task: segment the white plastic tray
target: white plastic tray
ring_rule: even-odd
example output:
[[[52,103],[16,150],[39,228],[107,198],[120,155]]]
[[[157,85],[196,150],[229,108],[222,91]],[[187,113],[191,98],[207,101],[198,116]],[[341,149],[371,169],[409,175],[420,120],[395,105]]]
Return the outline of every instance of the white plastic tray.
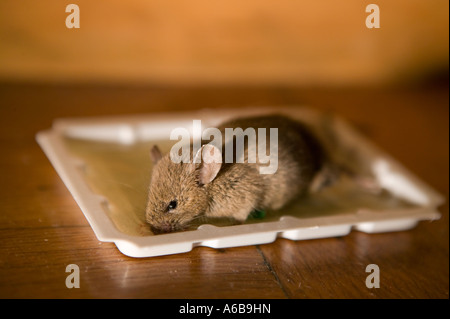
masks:
[[[134,257],[147,257],[187,252],[198,246],[221,248],[269,243],[275,241],[278,237],[296,240],[341,236],[348,234],[352,229],[369,233],[407,230],[413,227],[421,220],[434,220],[440,218],[437,208],[444,202],[444,198],[390,157],[361,136],[341,119],[336,119],[335,128],[336,135],[344,145],[348,145],[359,151],[359,158],[364,160],[365,164],[375,175],[383,187],[393,196],[408,203],[404,206],[391,208],[378,209],[359,207],[335,214],[320,214],[316,215],[312,212],[304,216],[284,215],[281,211],[280,217],[241,225],[223,226],[204,224],[193,230],[157,235],[137,235],[121,231],[108,212],[108,203],[111,199],[93,191],[86,180],[86,176],[82,168],[87,165],[67,148],[66,138],[96,141],[101,144],[110,144],[131,145],[142,142],[168,140],[171,130],[176,127],[192,127],[192,120],[201,119],[204,127],[212,127],[231,117],[254,114],[271,113],[286,114],[294,118],[305,119],[311,122],[318,121],[324,116],[311,109],[284,107],[233,110],[203,110],[188,113],[152,114],[122,117],[65,119],[56,120],[50,130],[39,132],[36,137],[39,144],[80,207],[99,240],[106,242],[114,242],[123,254]]]

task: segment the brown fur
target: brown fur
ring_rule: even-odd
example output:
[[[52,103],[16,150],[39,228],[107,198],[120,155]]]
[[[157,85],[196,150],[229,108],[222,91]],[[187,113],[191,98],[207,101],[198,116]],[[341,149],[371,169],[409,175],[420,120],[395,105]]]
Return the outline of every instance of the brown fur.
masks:
[[[269,128],[278,128],[278,169],[276,173],[269,175],[259,174],[259,162],[252,164],[248,163],[246,157],[244,163],[224,163],[219,166],[217,175],[213,175],[212,181],[205,184],[201,183],[202,176],[201,172],[205,164],[182,163],[178,164],[172,162],[168,154],[159,157],[159,149],[152,149],[151,154],[157,161],[153,171],[149,189],[148,203],[146,211],[146,219],[153,229],[166,232],[181,229],[196,217],[204,215],[208,217],[231,217],[242,223],[253,210],[280,209],[294,199],[306,192],[312,181],[323,165],[324,158],[323,153],[317,141],[303,125],[286,117],[273,115],[238,119],[224,123],[219,127],[224,138],[224,129],[240,127],[244,130],[249,127],[258,128],[266,128],[267,140],[269,136]],[[177,199],[177,206],[175,210],[167,211],[168,203]],[[213,167],[204,174],[215,174]]]

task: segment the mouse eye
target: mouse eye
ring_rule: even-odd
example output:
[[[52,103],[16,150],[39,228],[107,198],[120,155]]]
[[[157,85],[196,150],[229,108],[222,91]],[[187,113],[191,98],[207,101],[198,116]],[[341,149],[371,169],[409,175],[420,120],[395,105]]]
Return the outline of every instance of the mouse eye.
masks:
[[[177,201],[175,200],[172,201],[171,200],[167,208],[167,212],[168,210],[169,212],[175,209],[176,209],[177,205]]]

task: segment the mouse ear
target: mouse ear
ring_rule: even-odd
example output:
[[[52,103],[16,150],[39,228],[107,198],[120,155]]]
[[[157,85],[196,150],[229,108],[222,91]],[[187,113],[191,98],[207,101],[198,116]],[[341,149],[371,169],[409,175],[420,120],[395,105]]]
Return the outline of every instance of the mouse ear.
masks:
[[[219,172],[222,165],[222,155],[220,150],[216,147],[210,144],[206,144],[200,148],[194,158],[194,164],[200,162],[200,164],[197,170],[198,176],[198,180],[201,185],[204,185],[212,182]],[[201,162],[198,160],[201,158]]]
[[[151,148],[150,153],[150,157],[153,163],[154,164],[155,164],[162,158],[162,154],[160,150],[157,145],[155,145]]]

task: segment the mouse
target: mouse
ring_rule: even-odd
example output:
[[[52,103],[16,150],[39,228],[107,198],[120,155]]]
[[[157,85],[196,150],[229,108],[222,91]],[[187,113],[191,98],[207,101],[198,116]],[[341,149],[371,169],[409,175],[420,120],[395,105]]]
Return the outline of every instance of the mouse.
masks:
[[[259,116],[239,117],[224,122],[216,128],[225,135],[227,128],[241,128],[244,132],[248,128],[277,129],[277,170],[270,174],[261,174],[261,167],[268,164],[259,162],[259,155],[255,161],[249,160],[249,141],[245,141],[243,159],[237,161],[237,148],[232,162],[225,157],[226,143],[236,142],[236,136],[232,140],[224,141],[219,145],[212,145],[205,140],[201,141],[201,148],[195,152],[191,141],[190,152],[184,161],[175,162],[171,159],[170,152],[164,155],[156,145],[151,148],[150,156],[154,166],[151,174],[145,218],[154,234],[165,233],[184,230],[196,219],[203,216],[210,218],[220,217],[229,217],[238,223],[244,223],[253,211],[278,210],[311,191],[316,191],[332,183],[334,176],[325,151],[311,129],[304,124],[285,115],[272,114]],[[269,151],[270,143],[266,143],[266,151]]]

